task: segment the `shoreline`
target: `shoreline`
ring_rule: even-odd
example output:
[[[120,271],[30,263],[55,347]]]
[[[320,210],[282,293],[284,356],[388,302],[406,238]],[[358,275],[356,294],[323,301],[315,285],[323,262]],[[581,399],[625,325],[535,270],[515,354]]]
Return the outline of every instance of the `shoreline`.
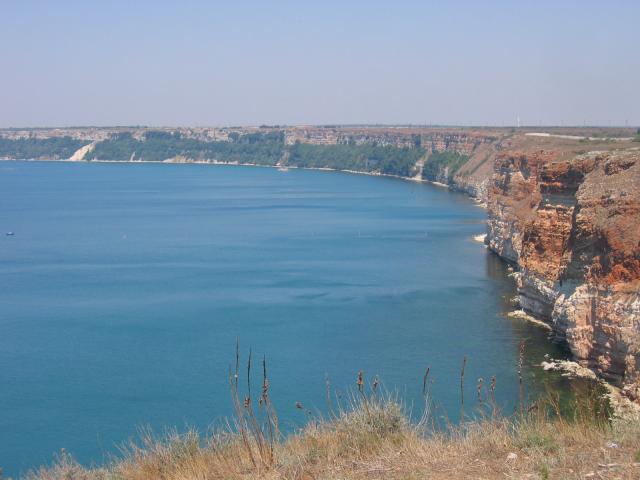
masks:
[[[555,371],[568,378],[580,378],[595,382],[606,390],[604,396],[608,401],[613,413],[611,420],[631,420],[636,421],[640,420],[640,405],[634,402],[624,395],[622,389],[608,382],[600,376],[592,369],[572,360],[561,360],[549,358],[538,365],[545,371]]]
[[[550,358],[545,353],[545,359],[538,366],[545,372],[558,372],[562,376],[568,378],[584,379],[600,386],[607,392],[601,396],[606,399],[612,411],[611,420],[632,420],[636,421],[640,420],[640,405],[636,403],[624,395],[623,389],[611,383],[601,376],[595,369],[585,366],[571,358],[569,359],[558,359]],[[522,320],[532,325],[545,330],[550,333],[553,331],[553,327],[548,323],[533,316],[520,309],[509,312],[505,315],[509,318]]]
[[[317,171],[338,172],[376,177],[383,177],[397,179],[410,182],[422,184],[429,184],[440,188],[444,188],[452,192],[462,192],[479,206],[484,208],[477,198],[463,191],[452,189],[451,186],[443,183],[422,178],[405,176],[375,172],[370,172],[347,169],[342,169],[327,167],[303,167],[292,165],[271,165],[243,162],[227,162],[195,160],[190,161],[156,160],[135,161],[127,160],[84,160],[62,159],[20,159],[0,158],[0,162],[6,161],[44,162],[73,163],[81,164],[102,163],[127,164],[154,164],[187,165],[191,164],[200,165],[231,166],[238,166],[268,168],[280,169],[281,168]]]
[[[512,318],[520,319],[544,329],[550,332],[552,331],[552,326],[542,320],[530,315],[520,308],[519,310],[511,311],[507,313],[507,317]]]
[[[486,244],[485,242],[488,234],[484,233],[482,234],[473,235],[472,237],[474,241],[483,244],[486,248]]]

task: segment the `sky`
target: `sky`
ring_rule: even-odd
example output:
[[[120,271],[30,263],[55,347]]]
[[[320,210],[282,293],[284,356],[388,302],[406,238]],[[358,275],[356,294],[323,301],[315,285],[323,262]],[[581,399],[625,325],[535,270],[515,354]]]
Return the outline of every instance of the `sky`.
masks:
[[[514,125],[519,115],[522,125],[640,125],[640,1],[393,1],[177,1],[113,0],[108,2],[0,0],[0,127],[104,125],[195,126],[387,123],[391,124]]]

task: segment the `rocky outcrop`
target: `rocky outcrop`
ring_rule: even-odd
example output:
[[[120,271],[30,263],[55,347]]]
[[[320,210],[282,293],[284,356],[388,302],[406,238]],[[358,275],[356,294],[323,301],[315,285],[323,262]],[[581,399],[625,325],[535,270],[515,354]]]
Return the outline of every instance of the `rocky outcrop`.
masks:
[[[503,149],[504,136],[500,137],[495,136],[474,134],[475,135],[448,135],[446,143],[431,143],[432,148],[441,148],[445,151],[466,155],[466,160],[460,165],[454,165],[456,171],[450,172],[450,166],[445,165],[437,171],[434,177],[430,179],[447,185],[453,190],[464,192],[482,204],[486,204],[493,171],[493,166],[496,156]]]
[[[449,183],[450,188],[454,190],[464,192],[474,199],[483,204],[486,204],[488,193],[488,189],[490,182],[489,178],[477,178],[479,177],[468,178],[457,176],[455,176]]]
[[[552,326],[555,337],[567,344],[576,359],[622,387],[631,398],[640,399],[640,151],[631,150],[587,153],[568,159],[553,151],[505,152],[497,156],[489,189],[487,242],[490,248],[505,259],[518,265],[517,285],[521,307],[526,312],[546,321]]]
[[[91,142],[91,143],[84,146],[80,148],[73,153],[69,159],[71,161],[83,161],[86,155],[92,151],[94,149],[97,142]]]
[[[500,135],[493,133],[486,134],[481,132],[440,131],[436,131],[421,135],[421,145],[430,153],[448,151],[456,152],[460,154],[471,155],[481,146],[487,144],[491,144],[499,139]]]

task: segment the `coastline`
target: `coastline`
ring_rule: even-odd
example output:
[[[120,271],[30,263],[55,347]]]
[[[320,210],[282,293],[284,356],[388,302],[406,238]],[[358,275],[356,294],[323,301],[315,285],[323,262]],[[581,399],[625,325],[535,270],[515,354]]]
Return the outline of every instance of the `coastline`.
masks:
[[[303,167],[292,165],[271,165],[243,162],[228,162],[196,160],[185,161],[161,160],[138,161],[124,160],[84,160],[62,159],[18,159],[0,158],[0,161],[52,162],[67,163],[85,163],[83,164],[98,163],[133,164],[168,164],[179,165],[186,164],[228,166],[239,166],[269,168],[279,169],[285,166],[289,169],[294,169],[333,172],[339,172],[360,175],[391,178],[416,183],[430,184],[442,188],[453,190],[451,186],[443,183],[422,178],[405,176],[375,172],[370,172],[347,169],[342,169],[327,167]],[[484,207],[476,198],[467,193],[468,197],[476,202],[478,206]]]
[[[546,330],[550,332],[552,331],[552,327],[547,323],[530,315],[523,310],[519,309],[521,310],[516,310],[508,312],[507,316],[511,318],[515,318],[524,320],[530,323]]]
[[[606,390],[604,396],[608,401],[613,413],[611,420],[629,420],[636,421],[640,420],[640,405],[634,402],[624,395],[622,389],[611,384],[599,376],[591,369],[571,360],[560,360],[548,358],[539,365],[545,372],[550,371],[554,371],[559,372],[562,376],[570,378],[581,378],[595,382]]]

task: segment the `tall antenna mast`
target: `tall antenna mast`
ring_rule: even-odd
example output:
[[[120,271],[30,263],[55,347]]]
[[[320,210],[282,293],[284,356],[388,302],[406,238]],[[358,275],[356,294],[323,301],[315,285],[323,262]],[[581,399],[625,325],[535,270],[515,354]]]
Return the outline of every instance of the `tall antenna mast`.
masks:
[[[520,128],[520,118],[518,114],[517,117],[517,128]]]

